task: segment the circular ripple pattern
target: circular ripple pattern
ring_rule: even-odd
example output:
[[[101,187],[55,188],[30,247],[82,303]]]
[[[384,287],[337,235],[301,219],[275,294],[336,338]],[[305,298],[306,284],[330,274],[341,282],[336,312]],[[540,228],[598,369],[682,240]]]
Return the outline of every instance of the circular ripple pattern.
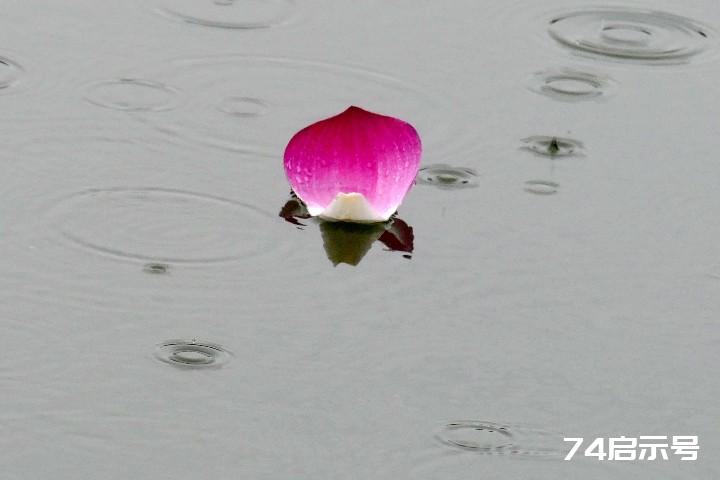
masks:
[[[550,21],[549,32],[550,36],[561,44],[579,52],[614,59],[648,63],[686,63],[690,58],[702,53],[708,49],[715,34],[708,28],[688,18],[658,11],[624,8],[599,8],[569,12],[556,16]]]
[[[532,91],[545,95],[554,99],[571,102],[590,100],[597,100],[606,98],[615,92],[617,86],[616,82],[609,77],[589,72],[565,68],[551,69],[535,73],[530,79],[529,86]]]
[[[419,170],[416,181],[420,184],[430,185],[444,189],[450,189],[474,187],[477,186],[477,172],[472,169],[464,167],[455,167],[445,164],[438,164],[425,167]]]
[[[523,144],[523,149],[528,150],[542,156],[549,157],[568,157],[578,155],[582,153],[583,143],[573,139],[551,136],[532,136],[520,140]]]
[[[161,275],[169,273],[170,267],[168,264],[150,262],[144,265],[143,270],[146,273],[157,275]]]
[[[446,424],[435,437],[444,444],[465,450],[488,455],[518,455],[541,456],[559,456],[563,453],[562,434],[549,432],[522,426],[480,421],[460,421]]]
[[[289,21],[295,9],[295,2],[291,0],[158,0],[158,11],[167,16],[189,23],[211,27],[233,29],[253,29],[266,28]]]
[[[222,112],[232,116],[249,118],[258,116],[264,114],[268,107],[266,103],[257,99],[245,97],[229,97],[222,102],[217,108]]]
[[[147,80],[126,78],[125,79],[97,82],[88,86],[85,93],[85,99],[91,103],[102,107],[125,111],[161,111],[173,109],[177,106],[178,98],[178,91],[161,83]]]
[[[219,263],[257,254],[267,250],[267,241],[260,225],[268,221],[267,214],[249,205],[218,197],[180,190],[153,188],[113,188],[89,190],[72,195],[57,204],[50,212],[54,224],[64,238],[81,247],[93,252],[129,260],[159,263]]]
[[[16,62],[6,57],[0,56],[0,94],[3,94],[13,90],[12,89],[19,81],[25,70]]]
[[[525,182],[524,190],[529,193],[537,195],[553,195],[557,193],[559,188],[559,184],[555,182],[542,180],[533,180]]]
[[[177,59],[145,76],[177,87],[185,96],[182,107],[162,115],[136,116],[139,120],[148,122],[176,143],[192,142],[235,152],[249,153],[256,159],[260,157],[282,158],[284,146],[297,131],[314,122],[337,114],[357,103],[368,110],[397,117],[410,122],[422,133],[425,158],[441,159],[465,154],[474,148],[478,140],[471,130],[464,127],[459,109],[444,91],[435,95],[420,87],[392,77],[357,67],[285,58],[231,55],[214,57]]]
[[[227,363],[232,358],[232,353],[217,344],[205,342],[199,342],[196,340],[170,340],[157,346],[155,353],[156,358],[163,362],[180,367],[187,368],[196,368],[219,367]]]

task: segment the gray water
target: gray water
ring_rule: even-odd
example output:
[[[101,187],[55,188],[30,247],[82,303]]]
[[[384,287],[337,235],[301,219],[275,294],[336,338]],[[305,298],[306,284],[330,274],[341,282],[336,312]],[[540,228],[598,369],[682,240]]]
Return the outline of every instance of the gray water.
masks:
[[[615,3],[609,12],[585,1],[476,1],[218,0],[38,1],[4,1],[0,39],[1,148],[0,153],[0,468],[2,479],[352,478],[709,479],[720,476],[717,366],[720,277],[718,154],[720,10],[713,1]],[[282,170],[282,150],[295,130],[354,105],[410,121],[424,140],[423,170],[397,217],[413,230],[411,248],[382,244],[383,231],[344,231],[303,218],[294,226],[278,216],[290,190]],[[566,463],[564,438],[621,436],[698,435],[700,450],[698,461],[603,462],[579,456]],[[355,241],[360,252],[336,252]]]

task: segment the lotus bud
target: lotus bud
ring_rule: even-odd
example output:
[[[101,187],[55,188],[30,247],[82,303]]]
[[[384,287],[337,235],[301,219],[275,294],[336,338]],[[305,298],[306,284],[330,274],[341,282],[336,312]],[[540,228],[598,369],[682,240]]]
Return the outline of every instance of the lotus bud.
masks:
[[[409,124],[396,118],[377,114],[352,106],[340,114],[313,124],[296,133],[287,145],[284,155],[284,164],[286,175],[296,195],[306,204],[309,214],[326,220],[364,223],[383,222],[388,220],[395,212],[414,182],[420,163],[422,147],[417,131]]]

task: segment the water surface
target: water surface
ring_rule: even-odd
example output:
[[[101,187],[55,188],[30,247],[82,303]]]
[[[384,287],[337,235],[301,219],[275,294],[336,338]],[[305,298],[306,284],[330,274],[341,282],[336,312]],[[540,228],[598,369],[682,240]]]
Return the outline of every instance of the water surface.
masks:
[[[110,1],[6,2],[0,44],[0,122],[4,148],[0,149],[0,372],[0,466],[6,479],[331,478],[583,478],[588,479],[715,478],[720,474],[716,366],[720,342],[717,120],[720,116],[718,38],[720,11],[714,1],[614,3],[604,9],[585,1],[394,1]],[[422,172],[393,225],[369,232],[346,231],[300,218],[295,226],[277,214],[289,197],[280,154],[294,131],[353,104],[402,118],[417,127],[425,146]],[[701,448],[698,462],[601,463],[587,458],[562,462],[562,437],[699,435]],[[362,246],[362,255],[337,249],[351,238]]]

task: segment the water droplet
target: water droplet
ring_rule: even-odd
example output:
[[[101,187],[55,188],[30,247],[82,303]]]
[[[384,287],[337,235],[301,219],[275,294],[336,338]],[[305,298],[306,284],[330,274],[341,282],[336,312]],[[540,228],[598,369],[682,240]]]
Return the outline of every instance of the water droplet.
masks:
[[[417,182],[420,184],[431,185],[444,189],[465,188],[477,186],[477,172],[471,168],[463,167],[455,167],[445,164],[435,164],[420,169],[417,176]]]
[[[550,21],[549,34],[559,43],[578,52],[618,60],[622,60],[652,64],[683,63],[709,49],[712,43],[710,39],[710,29],[691,19],[668,13],[656,11],[630,8],[599,8],[571,12],[557,16]]]
[[[161,83],[147,80],[126,78],[122,79],[93,83],[86,88],[85,99],[91,103],[102,107],[125,111],[160,111],[171,110],[177,106],[179,92],[175,89]]]
[[[152,274],[165,274],[169,272],[170,267],[168,264],[158,263],[148,263],[144,265],[143,270],[144,272]]]
[[[266,28],[287,22],[292,16],[295,11],[295,0],[157,0],[158,11],[165,15],[185,22],[209,27],[233,29],[253,29]]]
[[[558,157],[568,157],[582,154],[583,144],[577,140],[553,136],[532,136],[520,140],[523,144],[522,148],[533,152],[542,156],[555,158]]]
[[[447,424],[437,433],[436,438],[444,444],[465,450],[483,454],[496,455],[560,456],[566,448],[562,441],[563,435],[559,433],[550,432],[523,426],[481,421],[459,421]]]
[[[529,86],[532,91],[545,95],[554,99],[572,102],[576,101],[604,99],[614,93],[617,86],[616,82],[609,77],[589,72],[566,68],[551,69],[535,73],[530,79]]]
[[[217,344],[206,342],[200,342],[195,339],[189,341],[185,340],[171,340],[163,343],[157,346],[155,353],[156,358],[163,362],[185,368],[196,368],[219,367],[227,363],[232,358],[232,353]]]
[[[19,81],[21,77],[24,73],[24,69],[16,62],[8,58],[0,56],[0,94],[6,93],[6,92],[11,90]]]
[[[553,195],[557,193],[559,187],[558,183],[550,181],[537,180],[526,181],[524,190],[529,193],[537,195]]]
[[[54,225],[65,240],[92,252],[128,260],[141,260],[155,264],[166,263],[220,263],[258,254],[267,250],[266,233],[255,227],[273,217],[250,205],[219,197],[180,190],[156,188],[119,188],[85,190],[72,195],[54,205],[50,212]]]
[[[218,106],[218,110],[229,115],[246,118],[259,116],[265,113],[268,107],[266,103],[258,99],[247,97],[228,97]]]

